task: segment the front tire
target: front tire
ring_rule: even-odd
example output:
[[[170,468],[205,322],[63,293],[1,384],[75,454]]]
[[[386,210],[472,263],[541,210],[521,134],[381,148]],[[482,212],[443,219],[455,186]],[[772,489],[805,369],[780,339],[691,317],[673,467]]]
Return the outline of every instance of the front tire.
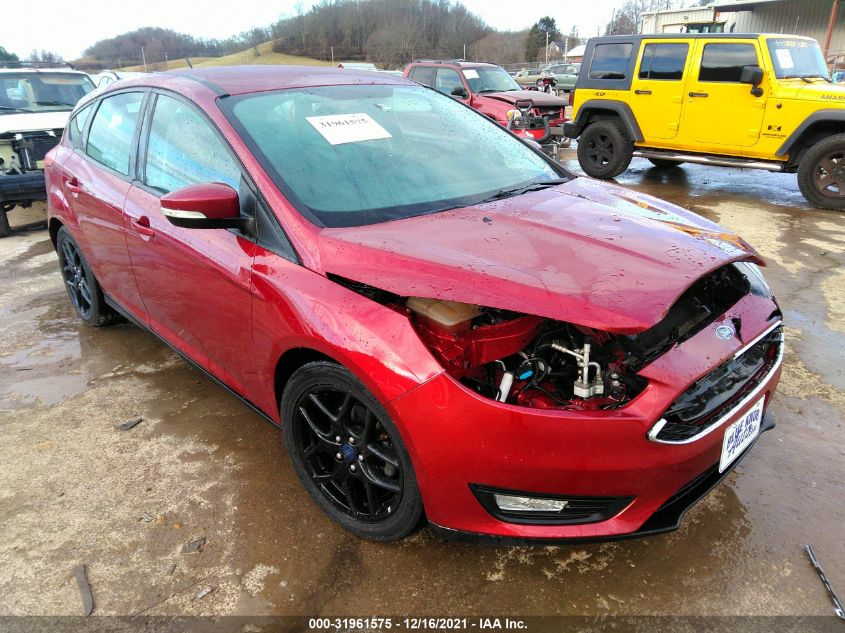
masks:
[[[71,303],[78,315],[85,323],[97,327],[109,325],[119,320],[119,315],[106,304],[102,290],[81,250],[68,231],[63,226],[57,233],[56,245],[62,277]]]
[[[633,142],[621,124],[614,120],[604,119],[589,124],[579,138],[577,154],[581,168],[591,177],[602,179],[613,179],[627,169],[633,157]]]
[[[812,146],[801,159],[797,174],[799,189],[806,199],[814,206],[820,208],[838,210],[845,210],[845,134],[837,134],[819,142]]]
[[[321,361],[307,364],[293,373],[284,390],[281,403],[281,414],[285,444],[294,469],[312,498],[330,518],[360,537],[375,541],[392,541],[406,537],[419,526],[423,510],[422,501],[410,457],[394,424],[381,404],[351,372],[337,364]]]

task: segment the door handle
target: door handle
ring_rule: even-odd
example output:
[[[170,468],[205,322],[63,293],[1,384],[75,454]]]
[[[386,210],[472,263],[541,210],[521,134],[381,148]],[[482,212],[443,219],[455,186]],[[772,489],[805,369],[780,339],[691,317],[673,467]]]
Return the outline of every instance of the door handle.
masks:
[[[705,98],[709,96],[709,94],[708,93],[700,92],[689,92],[689,97],[697,98]]]
[[[649,90],[646,90],[636,89],[634,94],[641,95],[651,95],[653,91]]]
[[[141,216],[133,221],[135,230],[142,236],[149,238],[153,237],[155,235],[155,231],[150,227],[150,222],[148,216]]]
[[[65,185],[68,191],[76,195],[84,191],[84,188],[77,178],[74,176],[65,179]]]

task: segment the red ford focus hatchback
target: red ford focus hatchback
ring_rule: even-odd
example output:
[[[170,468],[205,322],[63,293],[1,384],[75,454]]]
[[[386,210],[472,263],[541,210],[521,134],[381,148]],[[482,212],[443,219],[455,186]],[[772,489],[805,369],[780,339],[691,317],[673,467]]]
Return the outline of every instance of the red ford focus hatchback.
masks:
[[[360,536],[385,541],[409,535],[424,519],[442,536],[510,542],[621,538],[673,530],[686,510],[721,480],[772,423],[763,416],[778,379],[783,348],[780,310],[758,268],[760,257],[739,237],[683,209],[622,188],[573,176],[510,132],[451,98],[399,77],[345,70],[287,67],[251,67],[165,73],[113,84],[78,104],[61,142],[47,157],[50,228],[71,303],[85,323],[102,327],[123,316],[156,335],[282,429],[287,452],[306,489],[329,516]]]

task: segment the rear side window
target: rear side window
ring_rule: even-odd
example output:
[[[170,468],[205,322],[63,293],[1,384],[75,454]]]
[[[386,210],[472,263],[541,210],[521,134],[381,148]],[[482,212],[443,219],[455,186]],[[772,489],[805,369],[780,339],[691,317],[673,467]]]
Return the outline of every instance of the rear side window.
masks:
[[[88,105],[77,113],[68,123],[68,136],[70,146],[75,149],[83,149],[83,134],[86,123],[93,109],[93,105]]]
[[[86,153],[94,160],[124,175],[129,175],[130,156],[132,151],[132,143],[143,97],[143,93],[131,92],[117,95],[103,99],[92,121],[86,145]]]
[[[688,44],[682,43],[652,43],[645,45],[639,74],[639,78],[645,80],[682,80],[688,52]]]
[[[435,83],[435,67],[416,66],[412,71],[410,77],[417,82],[430,87],[434,87]]]
[[[158,95],[154,109],[147,148],[144,180],[147,185],[163,193],[167,193],[192,184],[215,182],[225,183],[238,190],[240,182],[240,170],[221,138],[204,117],[185,102],[162,95]]]
[[[588,75],[590,79],[609,79],[622,80],[626,78],[633,46],[631,43],[615,43],[611,44],[599,44],[595,46]]]
[[[440,92],[447,95],[451,95],[453,88],[462,88],[463,85],[458,74],[455,70],[448,68],[438,68],[436,76],[436,89]]]
[[[718,43],[705,45],[699,75],[699,81],[706,82],[724,82],[739,83],[743,67],[759,65],[756,49],[753,44],[736,44]]]

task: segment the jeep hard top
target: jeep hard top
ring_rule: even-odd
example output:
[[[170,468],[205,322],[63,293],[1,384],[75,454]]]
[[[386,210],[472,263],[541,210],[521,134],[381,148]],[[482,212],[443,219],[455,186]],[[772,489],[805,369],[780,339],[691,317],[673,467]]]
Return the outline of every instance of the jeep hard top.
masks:
[[[590,177],[613,178],[627,169],[633,155],[646,158],[662,169],[689,162],[797,173],[801,193],[817,207],[845,210],[845,86],[833,84],[816,40],[788,34],[725,34],[671,34],[598,37],[588,41],[573,100],[572,122],[565,126],[566,135],[578,139],[579,164]]]

